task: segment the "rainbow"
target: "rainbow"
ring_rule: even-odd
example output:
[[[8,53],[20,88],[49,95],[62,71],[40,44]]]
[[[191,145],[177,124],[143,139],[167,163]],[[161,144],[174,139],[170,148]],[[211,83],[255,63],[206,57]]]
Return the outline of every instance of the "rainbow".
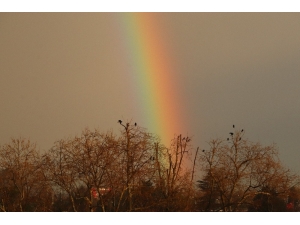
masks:
[[[167,145],[174,136],[182,133],[183,135],[187,134],[185,117],[185,107],[181,99],[180,88],[176,79],[176,66],[171,57],[170,51],[167,47],[168,40],[164,39],[159,24],[158,18],[156,13],[122,13],[118,14],[121,25],[121,30],[126,57],[129,65],[131,65],[129,73],[133,85],[137,103],[139,107],[139,114],[141,115],[143,127],[146,127],[149,132],[157,134]]]

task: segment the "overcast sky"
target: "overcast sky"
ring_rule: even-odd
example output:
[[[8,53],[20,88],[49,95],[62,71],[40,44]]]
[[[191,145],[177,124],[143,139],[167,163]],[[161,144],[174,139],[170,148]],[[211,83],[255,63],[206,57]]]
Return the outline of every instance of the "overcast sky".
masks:
[[[158,13],[151,15],[157,18],[163,31],[161,35],[166,40],[176,67],[180,90],[176,91],[181,95],[186,108],[184,118],[188,118],[188,132],[193,138],[193,146],[207,149],[207,141],[213,138],[227,139],[234,123],[237,129],[245,129],[246,137],[251,141],[258,141],[265,145],[276,143],[281,157],[285,165],[297,172],[300,171],[299,157],[300,116],[300,13]],[[124,38],[120,29],[120,15],[116,13],[0,13],[0,103],[1,107],[0,128],[0,144],[7,143],[11,137],[26,137],[37,143],[40,149],[48,149],[59,139],[79,135],[85,127],[96,128],[103,132],[111,130],[118,134],[120,127],[117,123],[117,119],[129,120],[139,118],[137,106],[133,104],[130,88],[130,80],[124,73],[127,69],[123,52]]]

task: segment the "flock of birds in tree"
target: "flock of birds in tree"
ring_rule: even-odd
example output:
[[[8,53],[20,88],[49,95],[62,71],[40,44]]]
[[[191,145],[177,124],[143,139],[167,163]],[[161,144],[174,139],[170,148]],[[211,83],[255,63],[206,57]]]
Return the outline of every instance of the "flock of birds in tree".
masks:
[[[122,120],[118,120],[118,123],[120,123],[120,125],[124,126],[126,128],[122,123]],[[232,136],[235,134],[232,132],[228,133]],[[150,160],[154,160],[154,156],[153,159],[151,155]],[[186,140],[187,142],[191,140],[187,138],[189,137],[185,138],[188,139]],[[134,123],[134,126],[137,126],[137,123]],[[126,124],[128,128],[129,124],[129,123]],[[245,131],[243,129],[242,128],[241,132]],[[203,152],[205,152],[204,148],[202,151]],[[233,125],[233,128],[235,128],[235,125]],[[239,140],[240,142],[241,138],[240,136]],[[227,138],[227,141],[229,141],[229,138]],[[184,138],[181,140],[185,140],[186,139]]]
[[[182,137],[182,140],[186,140],[186,142],[188,142],[192,140],[188,137],[184,137],[183,139]],[[120,125],[124,126],[126,128],[122,123],[123,121],[122,120],[118,120],[118,123],[120,123]],[[135,121],[134,126],[137,126],[137,124]],[[129,124],[129,123],[126,124],[128,128]]]
[[[228,133],[233,137],[234,133],[232,132]],[[228,141],[231,139],[227,138],[227,142]],[[242,128],[241,133],[244,131]],[[203,152],[205,152],[204,148],[202,151]],[[235,125],[233,125],[233,128],[235,128]],[[241,136],[239,139],[240,142],[241,138]]]
[[[229,133],[232,137],[234,133],[232,132]],[[235,128],[235,125],[233,125],[233,128]],[[241,132],[245,131],[243,130],[242,128]],[[229,138],[227,138],[227,141],[229,141]],[[241,136],[239,139],[240,142],[241,138]]]
[[[129,126],[129,123],[126,123],[126,126],[122,124],[122,121],[123,120],[118,120],[118,124],[119,122],[121,126],[122,125],[124,127],[125,127],[126,130]],[[153,160],[151,161],[155,160],[155,157],[154,156],[150,156],[150,160]],[[137,124],[135,121],[134,126],[137,126]]]
[[[122,124],[122,120],[118,120],[118,124],[119,122],[120,124],[121,125],[127,130],[129,126],[129,123],[126,123],[126,126]],[[134,126],[137,126],[137,124],[135,121]]]
[[[118,120],[118,124],[119,123],[124,126],[122,123],[122,120]],[[134,123],[134,126],[137,126],[137,123]],[[129,124],[130,123],[127,123],[127,127]]]

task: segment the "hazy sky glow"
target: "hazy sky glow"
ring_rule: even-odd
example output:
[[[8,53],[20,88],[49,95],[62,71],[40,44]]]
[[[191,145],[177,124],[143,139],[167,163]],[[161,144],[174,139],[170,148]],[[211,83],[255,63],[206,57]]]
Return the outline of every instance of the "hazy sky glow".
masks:
[[[175,73],[173,78],[176,82],[179,105],[183,108],[179,123],[188,127],[181,132],[193,136],[193,146],[207,149],[206,141],[218,137],[226,139],[234,123],[237,129],[244,129],[248,138],[252,141],[259,141],[265,145],[276,143],[284,163],[296,172],[300,172],[298,142],[300,134],[300,61],[300,13],[154,13],[150,15],[159,23],[160,35],[167,50],[167,56]],[[141,112],[142,106],[138,99],[139,91],[138,83],[132,77],[132,63],[128,59],[130,50],[124,32],[124,15],[120,13],[0,13],[0,99],[1,111],[0,144],[7,143],[11,137],[23,136],[37,142],[40,149],[49,149],[55,141],[78,134],[86,127],[99,129],[104,132],[111,130],[117,133],[121,127],[117,124],[117,119],[130,120],[146,127],[150,124]]]

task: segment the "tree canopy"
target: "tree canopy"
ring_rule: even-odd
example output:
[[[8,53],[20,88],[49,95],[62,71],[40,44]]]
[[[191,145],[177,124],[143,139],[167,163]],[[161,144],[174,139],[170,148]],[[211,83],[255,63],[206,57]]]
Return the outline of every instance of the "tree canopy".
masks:
[[[198,152],[199,147],[195,148],[192,144],[191,137],[176,135],[169,145],[164,145],[159,138],[145,129],[134,124],[119,121],[121,130],[119,135],[109,132],[104,133],[86,128],[79,136],[58,140],[54,143],[53,147],[42,154],[30,140],[23,138],[12,138],[10,142],[0,146],[0,211],[38,211],[42,212],[55,211],[100,211],[104,212],[149,211],[163,212],[204,211],[299,211],[299,182],[298,177],[282,165],[275,145],[263,146],[259,143],[252,143],[244,137],[244,130],[230,132],[230,137],[224,140],[216,139],[209,141],[209,147]],[[201,174],[201,179],[195,179],[195,174]]]

